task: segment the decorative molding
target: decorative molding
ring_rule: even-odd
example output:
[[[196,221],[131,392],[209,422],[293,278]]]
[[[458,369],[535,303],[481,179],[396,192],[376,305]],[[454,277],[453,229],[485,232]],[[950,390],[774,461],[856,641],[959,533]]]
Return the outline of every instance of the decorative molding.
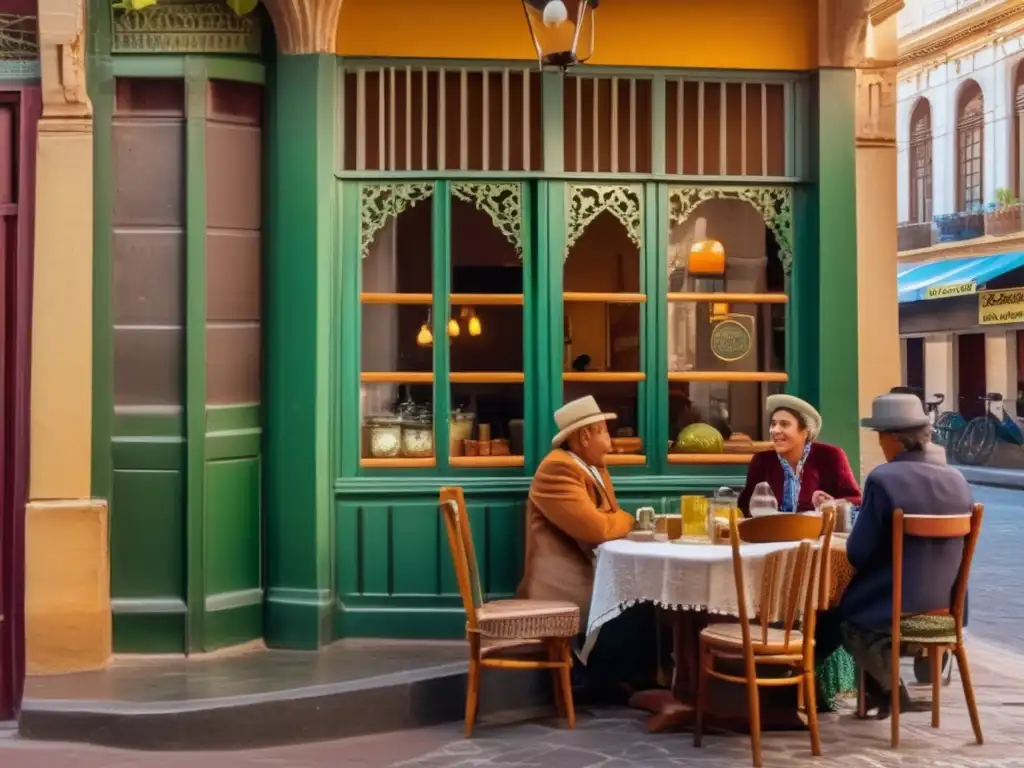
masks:
[[[1024,3],[997,4],[980,13],[969,13],[975,9],[966,9],[962,19],[945,27],[940,26],[929,32],[927,27],[909,36],[911,40],[900,44],[898,63],[901,69],[913,64],[919,64],[932,57],[939,57],[955,45],[965,43],[977,38],[992,34],[1011,21],[1024,20]],[[948,22],[951,17],[947,17],[943,22]]]
[[[779,245],[779,258],[787,275],[791,273],[793,258],[793,193],[789,187],[705,187],[689,186],[673,188],[669,190],[669,217],[672,224],[681,224],[687,220],[701,203],[714,199],[733,199],[746,201],[760,213],[766,225],[773,233]]]
[[[361,252],[362,258],[368,257],[378,234],[388,223],[406,210],[413,207],[419,202],[431,197],[434,191],[434,182],[419,183],[373,184],[363,185],[361,192],[360,220],[361,228]]]
[[[895,146],[896,130],[895,69],[877,70],[858,69],[856,81],[856,138],[858,146]]]
[[[905,7],[905,0],[880,0],[868,9],[869,19],[872,25],[877,26],[896,14]]]
[[[276,34],[279,52],[287,54],[322,53],[336,53],[338,21],[343,0],[263,0],[272,19]]]
[[[898,252],[898,263],[904,265],[943,260],[954,260],[1019,252],[1024,250],[1024,231],[1001,236],[987,235],[964,241],[941,243],[928,247]]]
[[[566,228],[566,245],[565,258],[568,258],[569,250],[579,239],[588,226],[603,212],[608,212],[624,226],[630,239],[638,248],[642,248],[642,232],[643,226],[642,205],[638,192],[629,186],[572,184],[568,189],[568,212]]]
[[[224,2],[203,2],[197,3],[159,4],[137,11],[114,11],[113,51],[137,53],[214,53],[260,55],[262,48],[262,31],[257,14],[238,16]]]
[[[0,13],[0,62],[14,62],[33,61],[38,58],[39,52],[37,25],[37,17],[30,15]]]
[[[493,224],[511,244],[521,260],[523,252],[522,227],[521,185],[517,182],[498,183],[492,182],[452,182],[450,189],[454,198],[470,204],[488,216]]]

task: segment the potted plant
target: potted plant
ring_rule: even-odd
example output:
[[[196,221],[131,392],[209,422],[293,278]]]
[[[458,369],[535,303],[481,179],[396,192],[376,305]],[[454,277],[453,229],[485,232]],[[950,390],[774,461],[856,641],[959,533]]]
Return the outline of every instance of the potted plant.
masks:
[[[985,214],[985,233],[994,236],[1004,235],[1021,231],[1021,205],[1011,189],[1003,187],[996,190],[996,203],[993,209]]]

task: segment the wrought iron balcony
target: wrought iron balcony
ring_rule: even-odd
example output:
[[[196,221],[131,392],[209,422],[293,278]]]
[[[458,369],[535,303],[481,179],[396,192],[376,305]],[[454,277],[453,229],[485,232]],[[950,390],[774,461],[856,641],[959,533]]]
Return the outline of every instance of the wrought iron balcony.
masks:
[[[906,222],[898,226],[898,236],[897,251],[904,251],[930,247],[935,242],[936,234],[932,221],[916,223]]]

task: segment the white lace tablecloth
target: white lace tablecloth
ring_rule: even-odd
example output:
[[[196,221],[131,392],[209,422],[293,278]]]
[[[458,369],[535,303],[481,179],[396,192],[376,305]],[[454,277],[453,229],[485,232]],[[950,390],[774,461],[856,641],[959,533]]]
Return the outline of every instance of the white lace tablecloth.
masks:
[[[650,602],[674,610],[701,610],[724,615],[738,615],[737,593],[733,571],[731,546],[725,545],[684,544],[615,540],[598,547],[593,593],[589,616],[588,636],[635,603]],[[799,541],[764,544],[742,544],[741,549],[749,615],[756,615],[766,560],[771,554],[797,550]]]

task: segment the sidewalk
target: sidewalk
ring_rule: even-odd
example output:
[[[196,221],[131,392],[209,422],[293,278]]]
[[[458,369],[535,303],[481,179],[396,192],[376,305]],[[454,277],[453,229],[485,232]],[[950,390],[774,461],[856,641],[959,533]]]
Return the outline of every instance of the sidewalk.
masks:
[[[632,711],[580,711],[576,731],[566,730],[560,721],[498,724],[485,718],[470,741],[463,739],[461,723],[363,738],[254,751],[190,753],[141,753],[75,745],[27,742],[12,735],[0,736],[0,764],[8,768],[183,768],[189,764],[203,768],[318,768],[380,768],[397,765],[407,768],[451,768],[475,766],[532,766],[538,768],[667,768],[671,766],[703,766],[707,768],[739,768],[750,765],[749,742],[745,735],[723,734],[706,737],[704,750],[694,750],[690,734],[647,735],[642,716]],[[884,766],[954,768],[1024,768],[1024,657],[971,638],[968,645],[986,745],[978,748],[974,743],[958,675],[950,687],[943,688],[942,728],[931,730],[929,714],[903,715],[901,748],[895,753],[888,748],[889,723],[855,721],[848,712],[822,718],[822,758],[811,758],[807,733],[767,733],[762,737],[765,766],[837,766],[855,768],[878,768]]]
[[[1024,469],[1006,469],[952,465],[962,473],[970,484],[1010,489],[1024,489]]]

